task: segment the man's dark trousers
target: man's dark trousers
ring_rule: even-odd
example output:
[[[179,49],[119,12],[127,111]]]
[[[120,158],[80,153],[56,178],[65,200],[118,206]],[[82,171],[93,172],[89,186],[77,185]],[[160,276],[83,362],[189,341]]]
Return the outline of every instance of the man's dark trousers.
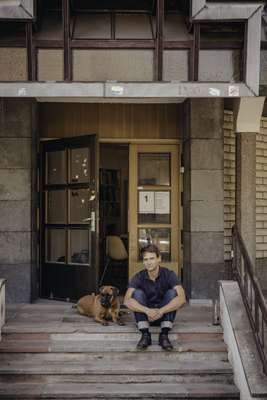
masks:
[[[161,319],[151,322],[149,322],[147,315],[143,313],[137,312],[134,313],[136,322],[139,330],[142,329],[147,329],[150,325],[155,326],[161,326],[161,328],[167,328],[171,329],[176,315],[176,311],[172,311],[163,315]],[[149,308],[160,308],[166,305],[173,299],[178,295],[175,289],[171,289],[167,290],[159,304],[150,304],[144,291],[140,289],[135,289],[131,297],[136,300],[138,303],[143,305]]]

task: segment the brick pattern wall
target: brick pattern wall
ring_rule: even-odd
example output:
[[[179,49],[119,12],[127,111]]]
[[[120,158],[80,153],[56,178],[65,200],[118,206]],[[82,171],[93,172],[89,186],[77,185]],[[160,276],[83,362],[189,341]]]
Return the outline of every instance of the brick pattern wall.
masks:
[[[231,228],[235,220],[235,134],[233,130],[233,112],[225,110],[224,113],[224,246],[225,260],[230,260],[231,244]]]
[[[257,136],[256,145],[256,258],[262,258],[267,257],[267,118],[262,118],[261,123],[261,127],[260,132]]]
[[[267,257],[267,118],[263,117],[261,121],[261,129],[256,138],[256,258],[262,258]],[[230,260],[231,242],[231,227],[235,220],[235,135],[233,129],[233,112],[225,110],[224,115],[224,248],[225,260]]]

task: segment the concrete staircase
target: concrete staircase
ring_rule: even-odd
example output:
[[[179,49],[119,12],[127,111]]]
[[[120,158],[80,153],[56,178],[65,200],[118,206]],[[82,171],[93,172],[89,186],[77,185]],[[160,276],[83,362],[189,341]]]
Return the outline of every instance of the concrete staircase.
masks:
[[[171,336],[175,349],[171,352],[165,352],[157,345],[158,329],[153,327],[153,344],[148,350],[141,352],[134,348],[139,337],[131,316],[127,314],[123,316],[126,325],[122,327],[111,324],[107,327],[94,323],[91,319],[77,315],[71,305],[54,302],[48,302],[41,304],[13,306],[8,308],[6,324],[3,329],[2,341],[0,345],[0,399],[80,399],[144,399],[239,399],[239,393],[233,382],[232,370],[227,358],[227,349],[223,341],[221,327],[213,326],[210,307],[185,306],[179,313]]]

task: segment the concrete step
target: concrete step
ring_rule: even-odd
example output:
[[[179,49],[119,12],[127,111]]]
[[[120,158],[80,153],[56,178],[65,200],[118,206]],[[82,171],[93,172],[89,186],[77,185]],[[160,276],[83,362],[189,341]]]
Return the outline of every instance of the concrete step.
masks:
[[[10,341],[29,340],[31,341],[36,340],[50,340],[48,339],[57,340],[96,340],[103,341],[112,340],[116,341],[119,340],[121,341],[136,340],[140,337],[140,333],[136,330],[128,332],[115,331],[117,332],[111,331],[108,327],[108,331],[94,332],[90,332],[52,333],[46,332],[38,333],[24,332],[3,333],[2,339],[4,342],[10,340]],[[169,333],[169,337],[173,340],[176,339],[181,342],[194,342],[198,341],[205,342],[223,342],[223,337],[222,333],[217,333],[181,332],[179,333],[173,330]],[[158,337],[159,329],[152,332],[152,338],[156,340]]]
[[[138,351],[135,346],[140,336],[131,314],[124,313],[122,317],[126,325],[121,327],[112,323],[108,326],[103,326],[94,322],[91,318],[81,316],[68,304],[58,304],[52,303],[46,304],[11,306],[8,310],[8,321],[4,328],[0,350],[0,400],[24,399],[66,400],[70,398],[80,400],[95,399],[130,399],[150,400],[155,399],[167,400],[176,399],[230,399],[239,399],[239,394],[233,382],[232,369],[228,361],[227,349],[223,341],[221,326],[212,326],[212,307],[184,307],[178,315],[170,337],[175,349],[170,352],[163,351],[158,344],[159,327],[151,327],[153,344],[145,351]]]
[[[3,328],[2,332],[4,333],[117,333],[137,333],[136,325],[131,321],[124,326],[120,326],[113,324],[107,326],[103,326],[88,319],[88,322],[66,323],[51,321],[48,322],[44,321],[35,322],[19,321],[20,320],[9,321]],[[171,333],[222,333],[222,329],[221,326],[215,326],[210,322],[203,321],[202,323],[190,321],[186,322],[176,322]],[[159,332],[159,327],[151,327],[151,332]]]
[[[148,370],[145,374],[137,375],[139,374],[117,374],[119,375],[111,374],[80,374],[68,374],[62,373],[60,376],[57,371],[54,375],[49,370],[49,374],[26,374],[27,371],[21,374],[13,374],[9,373],[0,375],[0,385],[28,383],[44,383],[48,384],[61,383],[110,383],[115,383],[119,384],[126,383],[200,383],[207,383],[234,384],[233,379],[232,371],[225,369],[225,371],[205,371],[198,371],[188,374],[184,373],[180,374],[160,374],[162,375],[155,374],[151,375]]]
[[[5,352],[14,352],[18,353],[23,352],[39,353],[44,352],[65,352],[76,353],[80,352],[84,353],[101,352],[135,352],[137,340],[124,340],[120,341],[110,340],[106,341],[96,340],[77,340],[58,340],[22,341],[24,340],[16,341],[4,341],[0,343],[0,353]],[[181,353],[182,352],[205,352],[210,353],[217,352],[226,352],[227,349],[224,343],[215,341],[213,342],[187,342],[183,343],[176,340],[172,340],[174,347],[174,351]],[[162,351],[161,347],[157,345],[158,342],[158,338],[154,338],[152,346],[148,348],[148,352],[155,352]]]
[[[151,345],[146,351],[138,351],[133,346],[133,351],[129,352],[120,351],[104,352],[81,352],[77,353],[73,352],[47,352],[41,353],[19,352],[21,353],[9,352],[1,353],[0,357],[1,361],[0,366],[3,361],[17,360],[21,362],[27,361],[45,360],[50,362],[57,361],[64,363],[69,362],[87,362],[99,360],[105,360],[110,363],[113,360],[117,360],[122,362],[126,361],[133,362],[138,361],[142,362],[147,360],[151,360],[160,362],[173,360],[177,362],[215,362],[219,361],[224,362],[228,361],[228,357],[227,352],[181,352],[175,351],[165,352],[158,346]],[[155,347],[158,351],[153,351]]]
[[[30,384],[26,383],[16,384],[8,384],[4,387],[0,387],[0,399],[24,399],[22,400],[42,398],[63,400],[71,398],[72,399],[126,399],[186,399],[239,399],[239,393],[235,386],[230,384],[204,383],[190,383],[186,384],[180,383],[173,384],[157,383],[149,383],[143,384],[127,383],[120,384],[114,383],[98,384],[74,382],[70,383],[64,383],[42,384],[38,383]]]
[[[17,375],[54,374],[61,375],[66,374],[81,375],[85,374],[96,375],[169,375],[173,374],[178,375],[191,375],[208,374],[213,375],[226,374],[230,374],[232,371],[229,363],[221,361],[198,361],[194,360],[186,362],[180,362],[177,360],[163,360],[159,363],[153,359],[139,360],[128,360],[124,358],[120,360],[109,360],[105,359],[99,360],[89,360],[77,361],[69,359],[68,361],[56,360],[49,360],[40,358],[32,360],[29,356],[26,360],[19,360],[15,359],[2,360],[0,367],[0,375],[6,375],[10,374]]]

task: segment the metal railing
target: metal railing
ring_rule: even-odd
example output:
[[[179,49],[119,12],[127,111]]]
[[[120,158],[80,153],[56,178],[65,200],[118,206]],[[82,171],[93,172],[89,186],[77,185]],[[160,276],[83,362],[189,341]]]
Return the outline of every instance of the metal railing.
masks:
[[[1,340],[1,332],[2,328],[5,323],[5,284],[6,280],[4,279],[0,279],[0,342]]]
[[[232,244],[233,248],[232,257],[232,278],[238,281],[244,304],[246,308],[250,322],[257,347],[263,366],[263,372],[267,375],[267,307],[265,301],[259,282],[255,275],[253,266],[247,251],[243,240],[235,225],[232,228]]]

